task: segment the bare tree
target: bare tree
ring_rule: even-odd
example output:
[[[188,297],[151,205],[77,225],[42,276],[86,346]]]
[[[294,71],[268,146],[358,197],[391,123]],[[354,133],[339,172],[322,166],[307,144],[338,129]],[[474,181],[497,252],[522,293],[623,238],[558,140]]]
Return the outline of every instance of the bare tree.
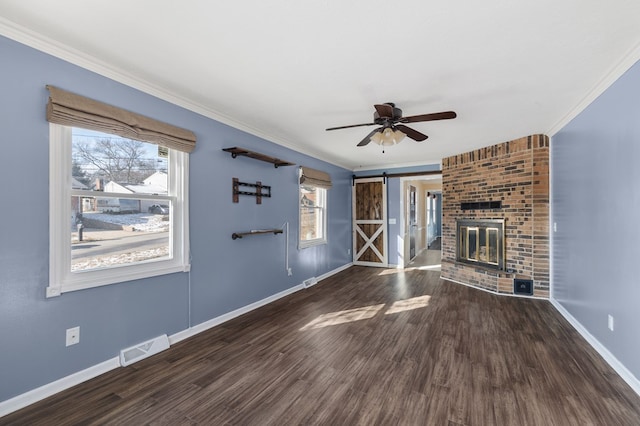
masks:
[[[88,186],[90,182],[90,178],[84,170],[79,162],[77,158],[72,158],[72,177],[79,181],[81,183]]]
[[[134,184],[141,182],[150,174],[149,170],[153,170],[154,166],[153,161],[144,158],[144,143],[136,140],[109,138],[100,138],[93,143],[81,142],[74,144],[74,156],[88,168],[94,169],[93,177],[101,177],[111,181]]]

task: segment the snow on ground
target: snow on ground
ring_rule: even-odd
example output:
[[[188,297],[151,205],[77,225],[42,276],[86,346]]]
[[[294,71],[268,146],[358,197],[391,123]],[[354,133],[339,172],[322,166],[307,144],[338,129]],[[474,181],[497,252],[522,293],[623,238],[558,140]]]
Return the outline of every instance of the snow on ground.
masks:
[[[90,269],[104,268],[109,267],[127,264],[131,264],[156,258],[168,256],[169,254],[169,247],[167,246],[152,249],[139,251],[133,251],[125,253],[120,253],[109,255],[97,256],[81,259],[72,263],[71,268],[72,272]]]
[[[144,213],[120,214],[92,213],[85,213],[84,217],[108,223],[116,224],[131,227],[133,231],[152,232],[165,232],[169,230],[169,225],[168,216],[158,214]]]
[[[144,261],[169,256],[170,252],[168,244],[160,247],[147,249],[131,249],[123,251],[115,247],[116,253],[83,257],[73,261],[71,267],[72,272],[105,268],[133,264]],[[84,217],[103,222],[126,226],[129,231],[135,231],[152,233],[169,231],[170,223],[166,215],[146,213],[122,214],[90,213],[84,213]],[[96,239],[93,232],[89,231],[85,231],[85,242],[89,241],[100,242],[100,238]],[[77,235],[75,241],[73,240],[75,233],[72,233],[72,243],[77,242]]]

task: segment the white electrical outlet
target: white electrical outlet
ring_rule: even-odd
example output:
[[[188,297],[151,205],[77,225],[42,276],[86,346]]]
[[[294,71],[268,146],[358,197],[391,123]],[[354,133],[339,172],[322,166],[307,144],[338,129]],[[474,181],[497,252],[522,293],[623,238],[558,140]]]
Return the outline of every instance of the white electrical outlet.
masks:
[[[614,331],[614,319],[612,315],[608,315],[608,327],[610,331]]]
[[[553,231],[556,232],[557,232],[557,222],[554,222],[553,225]]]
[[[70,346],[79,343],[80,339],[80,330],[79,326],[71,328],[70,328],[66,330],[66,346]]]
[[[288,276],[292,276],[292,268],[288,268],[287,271]]]
[[[351,248],[347,249],[347,254],[350,255],[351,253],[351,249],[349,249]]]

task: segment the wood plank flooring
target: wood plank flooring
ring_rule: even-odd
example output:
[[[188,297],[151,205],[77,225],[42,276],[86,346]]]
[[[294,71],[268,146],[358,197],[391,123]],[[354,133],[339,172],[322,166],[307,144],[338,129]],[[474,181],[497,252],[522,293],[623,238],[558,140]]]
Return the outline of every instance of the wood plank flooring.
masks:
[[[182,342],[149,359],[113,371],[0,419],[1,425],[142,425],[503,425],[640,425],[640,399],[548,302],[498,296],[439,279],[439,272],[416,269],[406,271],[353,267],[311,287]]]

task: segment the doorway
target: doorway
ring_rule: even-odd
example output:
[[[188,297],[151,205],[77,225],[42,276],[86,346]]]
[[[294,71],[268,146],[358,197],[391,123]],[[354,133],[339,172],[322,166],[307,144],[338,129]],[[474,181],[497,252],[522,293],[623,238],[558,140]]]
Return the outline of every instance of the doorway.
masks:
[[[353,248],[353,263],[356,265],[388,267],[387,247],[387,231],[386,218],[387,214],[386,193],[386,179],[375,177],[377,178],[367,178],[355,179],[353,189]]]
[[[416,257],[416,236],[417,230],[416,201],[416,187],[412,185],[409,185],[409,232],[410,250],[409,259],[412,260]]]
[[[403,212],[404,232],[405,245],[404,250],[404,268],[427,267],[435,269],[439,268],[441,255],[441,238],[442,184],[441,175],[428,175],[424,176],[414,176],[402,179],[401,183],[402,187],[401,208]]]

